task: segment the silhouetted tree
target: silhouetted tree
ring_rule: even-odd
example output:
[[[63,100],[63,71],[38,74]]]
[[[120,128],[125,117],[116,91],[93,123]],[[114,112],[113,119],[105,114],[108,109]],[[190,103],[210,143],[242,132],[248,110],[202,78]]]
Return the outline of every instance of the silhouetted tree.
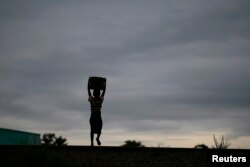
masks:
[[[131,140],[127,140],[124,142],[126,143],[120,146],[125,147],[146,147],[143,145],[142,144],[140,141]]]
[[[41,141],[42,145],[53,145],[53,143],[55,140],[55,134],[53,133],[47,133],[43,134],[43,135],[41,140],[43,141]]]
[[[63,136],[55,137],[57,136],[53,133],[46,133],[44,134],[43,135],[41,140],[42,145],[51,145],[60,146],[67,145],[66,140],[67,142],[67,139],[62,137]]]
[[[197,146],[196,144],[194,148],[197,149],[208,149],[209,147],[207,145],[203,144],[197,144]]]
[[[66,141],[68,140],[66,138],[62,138],[62,136],[59,136],[57,139],[57,136],[55,142],[54,140],[54,145],[58,146],[62,146],[67,145]]]
[[[220,139],[218,140],[215,136],[214,134],[213,136],[214,144],[215,145],[211,147],[214,149],[226,149],[232,144],[226,139],[224,139],[226,138],[222,135]]]

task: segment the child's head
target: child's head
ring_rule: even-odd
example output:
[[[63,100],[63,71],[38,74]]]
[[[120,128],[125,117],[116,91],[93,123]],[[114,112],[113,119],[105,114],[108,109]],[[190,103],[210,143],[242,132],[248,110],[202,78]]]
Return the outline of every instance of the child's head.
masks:
[[[100,97],[100,90],[98,89],[94,89],[93,94],[93,95],[95,98]]]

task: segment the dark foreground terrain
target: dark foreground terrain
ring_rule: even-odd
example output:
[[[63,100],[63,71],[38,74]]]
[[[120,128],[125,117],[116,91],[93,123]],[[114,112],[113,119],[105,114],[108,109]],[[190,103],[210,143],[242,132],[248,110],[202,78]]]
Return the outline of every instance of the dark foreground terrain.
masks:
[[[138,166],[147,167],[153,167],[151,166],[160,167],[202,167],[211,166],[208,163],[210,155],[209,150],[192,149],[176,148],[151,148],[147,147],[143,148],[110,147],[96,147],[76,146],[54,147],[32,146],[0,146],[0,167],[30,167],[28,166],[36,167],[67,167],[71,166],[76,167],[86,167],[90,166],[97,167],[140,167]],[[245,154],[249,153],[249,150],[232,150],[235,152],[242,152]]]

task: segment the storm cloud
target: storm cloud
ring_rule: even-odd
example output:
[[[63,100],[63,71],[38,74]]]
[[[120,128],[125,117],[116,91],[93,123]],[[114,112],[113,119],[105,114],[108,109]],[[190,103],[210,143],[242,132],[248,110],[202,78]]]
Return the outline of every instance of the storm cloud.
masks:
[[[212,134],[228,136],[232,142],[232,147],[250,148],[250,130],[249,126],[250,110],[250,65],[250,32],[250,3],[246,0],[216,0],[204,1],[192,0],[188,2],[167,0],[145,1],[100,1],[49,1],[27,0],[21,1],[0,1],[0,127],[31,131],[39,133],[54,132],[67,138],[72,145],[89,145],[89,125],[90,107],[87,100],[87,82],[89,76],[101,76],[107,78],[107,89],[102,114],[104,123],[102,139],[104,145],[121,145],[126,139],[133,139],[140,140],[147,145],[155,146],[158,142],[162,142],[169,146],[176,147],[192,147],[196,144],[204,143],[212,145]]]

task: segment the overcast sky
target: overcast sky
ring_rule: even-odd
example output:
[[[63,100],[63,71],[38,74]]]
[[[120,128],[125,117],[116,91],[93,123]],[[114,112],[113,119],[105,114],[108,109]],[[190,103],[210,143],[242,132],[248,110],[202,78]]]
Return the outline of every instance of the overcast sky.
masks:
[[[87,0],[83,1],[51,0],[11,0],[0,0],[0,127],[34,132],[42,134],[52,132],[67,138],[70,145],[90,145],[89,135],[90,129],[89,123],[90,107],[88,102],[87,86],[88,76],[99,76],[107,78],[107,88],[102,111],[102,115],[104,124],[101,138],[103,145],[109,145],[120,146],[125,140],[132,139],[138,140],[147,146],[192,147],[197,144],[203,143],[209,146],[213,145],[213,134],[219,137],[223,135],[229,138],[234,148],[250,148],[250,129],[249,125],[250,113],[250,6],[249,0],[151,0]]]

